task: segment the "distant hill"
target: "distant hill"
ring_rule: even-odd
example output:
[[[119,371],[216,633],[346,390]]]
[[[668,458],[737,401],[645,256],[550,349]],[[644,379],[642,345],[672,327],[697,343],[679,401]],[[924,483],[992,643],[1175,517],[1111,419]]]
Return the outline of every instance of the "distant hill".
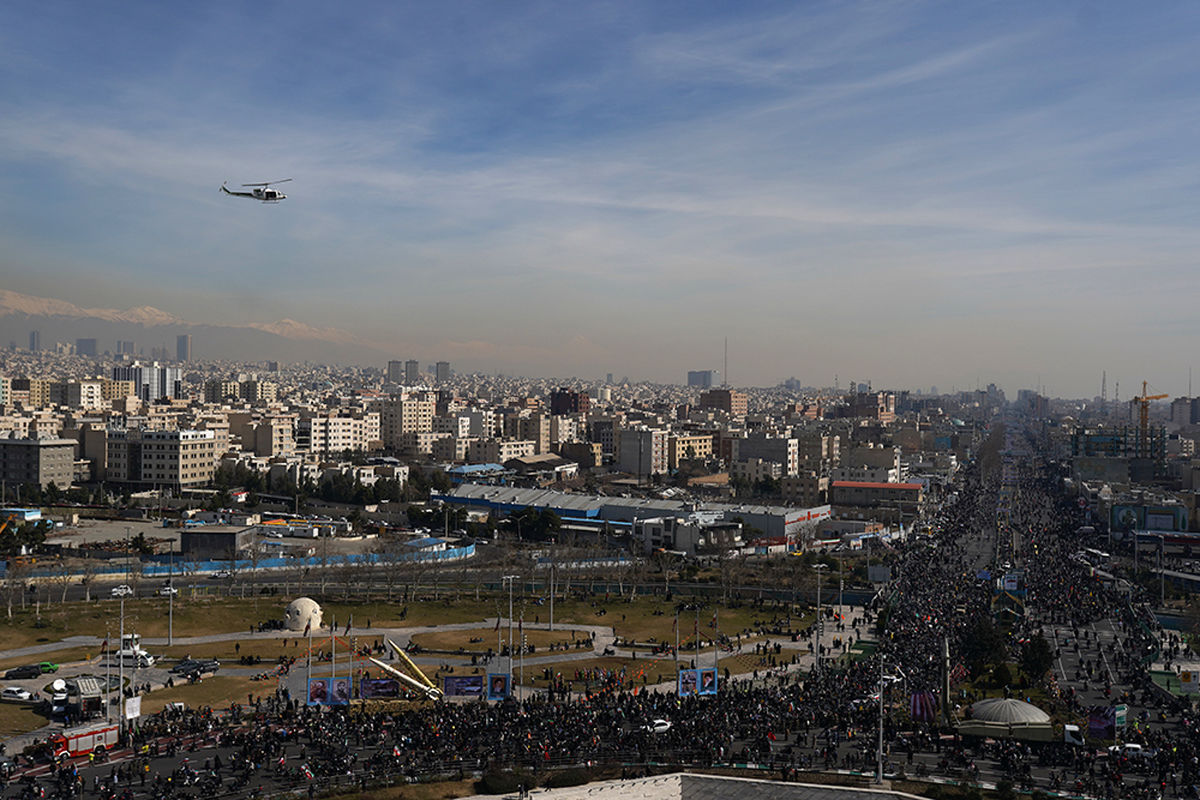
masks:
[[[272,322],[255,322],[242,326],[221,326],[188,321],[149,306],[124,309],[86,308],[64,301],[21,294],[10,290],[0,290],[0,347],[12,341],[23,348],[28,346],[29,331],[39,329],[43,349],[51,348],[58,341],[74,343],[78,338],[96,338],[100,352],[116,352],[116,341],[133,341],[137,351],[148,355],[152,347],[165,347],[173,356],[177,335],[192,334],[192,358],[250,361],[277,360],[286,362],[305,361],[351,364],[377,364],[388,357],[385,346],[365,340],[337,328],[317,328],[289,319]]]

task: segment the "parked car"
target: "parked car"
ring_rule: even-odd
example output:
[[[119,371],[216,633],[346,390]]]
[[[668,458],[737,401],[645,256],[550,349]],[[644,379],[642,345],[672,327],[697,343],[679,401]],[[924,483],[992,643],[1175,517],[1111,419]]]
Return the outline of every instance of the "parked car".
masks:
[[[178,590],[174,587],[169,585],[165,585],[157,590],[157,594],[161,596],[170,596],[178,594]]]
[[[35,665],[23,665],[8,670],[3,677],[6,679],[24,679],[37,677],[41,675],[42,671],[40,666]]]
[[[0,693],[0,700],[9,701],[18,701],[22,702],[31,700],[33,695],[29,690],[19,687],[5,687]]]
[[[59,665],[55,663],[47,661],[39,662],[38,666],[42,673],[54,673],[58,671]]]
[[[232,577],[232,573],[228,570],[219,570],[214,572],[210,576],[210,578],[215,580],[222,579],[227,579]]]
[[[135,594],[133,588],[126,584],[122,584],[111,588],[111,594],[112,598],[130,597]]]
[[[169,671],[176,674],[188,674],[195,673],[216,672],[220,667],[220,662],[216,659],[183,659]]]

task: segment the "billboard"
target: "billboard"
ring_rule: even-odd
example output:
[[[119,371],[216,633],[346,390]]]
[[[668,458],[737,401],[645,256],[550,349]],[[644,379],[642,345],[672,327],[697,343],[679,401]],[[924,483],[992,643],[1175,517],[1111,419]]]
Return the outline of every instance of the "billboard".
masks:
[[[345,705],[349,703],[351,692],[351,678],[312,678],[308,680],[307,695],[307,705],[314,706],[331,705]]]
[[[398,680],[387,678],[363,678],[360,683],[360,699],[375,699],[398,698],[400,694],[400,686]]]
[[[1187,508],[1179,506],[1113,505],[1110,510],[1110,530],[1115,531],[1144,530],[1167,531],[1186,531],[1188,527]]]
[[[510,695],[511,687],[511,675],[507,673],[488,673],[488,681],[487,698],[490,700],[500,700],[505,699]]]
[[[484,693],[484,677],[480,675],[471,675],[467,676],[444,676],[443,681],[443,694],[448,697],[453,696],[482,697]]]
[[[1200,692],[1200,672],[1192,670],[1181,670],[1180,677],[1181,692],[1191,694]]]
[[[697,695],[717,695],[718,677],[716,668],[708,668],[706,669],[691,669],[681,670],[678,675],[678,696],[683,697]]]

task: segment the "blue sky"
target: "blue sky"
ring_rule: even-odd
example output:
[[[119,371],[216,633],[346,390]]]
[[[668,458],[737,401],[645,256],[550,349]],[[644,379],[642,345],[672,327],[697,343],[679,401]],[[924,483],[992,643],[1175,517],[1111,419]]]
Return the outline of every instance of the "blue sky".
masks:
[[[1196,338],[1196,292],[1200,7],[1194,4],[954,2],[784,3],[288,3],[120,4],[17,2],[0,5],[0,280],[6,288],[96,306],[152,305],[186,318],[232,323],[288,317],[353,331],[404,358],[447,359],[462,369],[537,375],[617,375],[681,382],[687,369],[720,367],[722,340],[728,335],[733,383],[767,385],[792,375],[814,385],[869,379],[877,386],[963,388],[994,379],[1012,390],[1041,380],[1054,394],[1095,395],[1101,370],[1130,387],[1144,378],[1160,390],[1183,394]],[[219,184],[293,177],[285,204],[267,206],[220,196]]]

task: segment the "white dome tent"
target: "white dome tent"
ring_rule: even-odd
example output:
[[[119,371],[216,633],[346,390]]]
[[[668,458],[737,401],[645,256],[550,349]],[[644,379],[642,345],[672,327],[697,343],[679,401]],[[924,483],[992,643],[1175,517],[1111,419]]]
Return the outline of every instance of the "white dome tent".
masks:
[[[293,600],[286,608],[284,618],[285,625],[288,630],[302,632],[311,624],[313,631],[320,629],[322,622],[322,610],[318,603],[307,597],[301,597]]]
[[[1012,738],[1037,741],[1049,741],[1053,739],[1053,729],[1049,714],[1029,703],[1016,699],[991,698],[975,702],[969,709],[970,717],[957,725],[960,734],[997,738]]]

